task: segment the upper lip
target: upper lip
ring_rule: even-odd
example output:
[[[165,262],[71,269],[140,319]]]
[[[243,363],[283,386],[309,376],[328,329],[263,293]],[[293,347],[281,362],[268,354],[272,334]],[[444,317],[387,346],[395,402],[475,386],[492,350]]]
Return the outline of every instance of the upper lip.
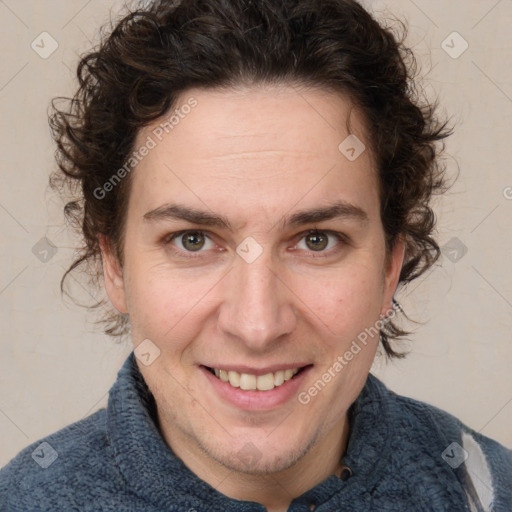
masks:
[[[311,365],[311,363],[297,362],[299,363],[287,363],[275,364],[264,367],[252,367],[247,365],[217,364],[202,365],[214,369],[221,369],[227,371],[234,371],[241,373],[259,376],[260,375],[264,375],[270,373],[274,373],[280,370],[300,368]]]

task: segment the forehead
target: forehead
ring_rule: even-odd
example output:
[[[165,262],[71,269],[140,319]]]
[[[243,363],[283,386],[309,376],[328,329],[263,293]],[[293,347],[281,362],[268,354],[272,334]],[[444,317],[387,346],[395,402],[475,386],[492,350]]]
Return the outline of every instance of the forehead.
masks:
[[[376,177],[362,117],[349,100],[339,93],[288,86],[260,86],[225,90],[215,89],[191,89],[183,93],[171,111],[155,122],[141,130],[137,137],[135,149],[149,143],[152,148],[136,167],[132,183],[132,195],[138,196],[137,207],[149,209],[179,197],[202,207],[256,209],[263,213],[287,207],[300,200],[303,206],[339,198],[370,205],[376,198]],[[346,127],[350,119],[350,133]]]

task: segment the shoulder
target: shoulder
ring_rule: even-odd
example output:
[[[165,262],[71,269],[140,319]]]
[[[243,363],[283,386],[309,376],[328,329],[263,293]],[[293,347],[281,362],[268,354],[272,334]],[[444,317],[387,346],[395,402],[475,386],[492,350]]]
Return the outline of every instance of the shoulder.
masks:
[[[386,402],[396,430],[396,445],[411,453],[419,454],[417,464],[420,469],[422,464],[429,468],[437,466],[449,471],[455,479],[459,481],[468,496],[469,501],[480,502],[483,510],[504,511],[512,510],[512,451],[494,440],[485,436],[466,425],[453,415],[436,407],[418,400],[399,395],[389,390],[375,378],[381,396]]]
[[[9,511],[13,510],[57,510],[65,504],[69,510],[82,509],[81,496],[93,496],[98,493],[106,486],[122,485],[122,478],[115,470],[105,424],[107,411],[103,409],[88,417],[64,428],[29,445],[14,457],[0,472],[0,509]]]
[[[436,442],[447,448],[452,442],[462,441],[462,448],[466,447],[471,452],[476,443],[492,461],[495,461],[512,472],[512,451],[496,441],[478,432],[466,425],[453,415],[441,409],[418,400],[398,395],[394,392],[388,391],[391,402],[395,404],[396,411],[402,411],[405,422],[411,422],[418,427],[418,431],[425,439],[425,433],[429,442]],[[442,458],[449,458],[448,453]]]

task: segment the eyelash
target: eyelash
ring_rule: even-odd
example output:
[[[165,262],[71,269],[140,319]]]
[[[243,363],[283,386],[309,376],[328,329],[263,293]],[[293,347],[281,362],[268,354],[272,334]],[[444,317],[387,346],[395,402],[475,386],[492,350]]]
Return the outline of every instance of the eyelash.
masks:
[[[171,246],[173,251],[182,258],[193,259],[200,257],[200,253],[206,251],[199,250],[197,255],[192,251],[181,250],[173,246],[172,242],[177,239],[186,234],[193,233],[200,233],[213,242],[206,231],[198,230],[183,230],[174,233],[170,233],[163,238],[162,242],[165,247]],[[350,241],[348,237],[343,233],[330,230],[326,230],[312,229],[297,235],[298,239],[296,245],[308,235],[317,234],[332,236],[336,238],[339,243],[347,245]],[[325,251],[307,251],[313,254],[312,258],[318,258],[327,257],[337,253],[341,248],[339,246]]]

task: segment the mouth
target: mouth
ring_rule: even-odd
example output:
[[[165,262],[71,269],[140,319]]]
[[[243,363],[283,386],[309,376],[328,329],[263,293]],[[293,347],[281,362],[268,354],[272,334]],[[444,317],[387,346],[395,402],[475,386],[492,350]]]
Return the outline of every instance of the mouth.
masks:
[[[250,373],[241,373],[237,371],[218,368],[212,368],[204,365],[204,368],[222,382],[227,384],[233,388],[245,391],[260,391],[262,392],[269,391],[282,386],[289,381],[299,377],[297,376],[313,365],[305,365],[307,366],[283,369],[258,375]]]

